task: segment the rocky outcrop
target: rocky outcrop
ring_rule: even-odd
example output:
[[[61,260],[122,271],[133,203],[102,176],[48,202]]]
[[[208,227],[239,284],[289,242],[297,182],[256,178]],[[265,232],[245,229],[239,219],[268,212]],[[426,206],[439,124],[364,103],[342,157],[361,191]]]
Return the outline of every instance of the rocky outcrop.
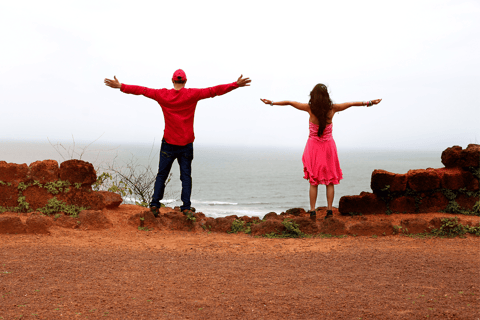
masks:
[[[121,196],[115,193],[104,191],[92,191],[92,185],[97,179],[96,173],[92,164],[81,160],[69,160],[59,164],[54,160],[45,160],[31,163],[30,165],[9,163],[0,160],[0,211],[13,211],[18,212],[39,211],[50,214],[58,212],[65,212],[78,214],[82,209],[101,210],[105,208],[116,208],[123,202]]]
[[[373,193],[363,192],[359,195],[345,196],[340,199],[339,208],[340,213],[344,215],[357,215],[389,213],[414,213],[443,212],[473,214],[480,214],[479,191],[479,182],[480,170],[479,166],[480,152],[480,145],[470,144],[466,149],[456,146],[446,149],[441,156],[442,162],[446,167],[435,169],[431,168],[410,170],[405,174],[398,174],[382,170],[374,170],[371,179],[371,188]]]

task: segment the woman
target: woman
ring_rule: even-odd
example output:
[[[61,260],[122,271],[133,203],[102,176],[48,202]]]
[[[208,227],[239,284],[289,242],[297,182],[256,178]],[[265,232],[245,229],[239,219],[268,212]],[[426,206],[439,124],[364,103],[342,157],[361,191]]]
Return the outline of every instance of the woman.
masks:
[[[334,196],[334,185],[338,184],[343,177],[338,158],[336,146],[332,136],[332,120],[335,113],[345,110],[353,106],[365,106],[369,107],[380,102],[383,99],[378,99],[365,102],[350,102],[338,104],[333,104],[329,96],[327,88],[324,84],[317,84],[310,93],[310,99],[309,104],[292,101],[285,101],[275,102],[265,99],[260,100],[266,104],[275,105],[290,105],[300,110],[308,112],[310,116],[309,123],[309,136],[302,159],[304,167],[304,178],[308,180],[310,184],[309,196],[310,200],[310,216],[316,216],[315,207],[319,184],[326,185],[327,205],[327,214],[325,218],[332,217],[332,207]]]

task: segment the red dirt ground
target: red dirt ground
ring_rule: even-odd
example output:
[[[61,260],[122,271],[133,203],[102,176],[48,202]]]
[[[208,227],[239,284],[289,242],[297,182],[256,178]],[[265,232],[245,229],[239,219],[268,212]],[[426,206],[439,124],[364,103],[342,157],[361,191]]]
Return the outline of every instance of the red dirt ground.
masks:
[[[132,213],[127,205],[115,210],[105,210],[105,215],[114,223],[112,228],[99,231],[50,227],[51,235],[0,235],[0,319],[319,319],[480,319],[480,238],[471,236],[451,239],[434,238],[422,239],[398,235],[373,237],[278,239],[257,238],[242,234],[233,234],[160,230],[140,231],[127,224],[127,219]],[[388,218],[377,215],[365,217],[369,222]],[[446,216],[436,213],[410,216],[415,217]],[[394,215],[389,219],[403,219],[410,215]],[[342,217],[346,222],[361,218]],[[28,216],[20,216],[24,223]]]

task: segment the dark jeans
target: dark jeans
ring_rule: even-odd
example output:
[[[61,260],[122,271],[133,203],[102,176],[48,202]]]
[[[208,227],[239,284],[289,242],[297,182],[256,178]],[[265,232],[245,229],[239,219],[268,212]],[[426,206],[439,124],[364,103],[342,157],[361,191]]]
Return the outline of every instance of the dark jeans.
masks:
[[[193,158],[193,143],[182,146],[173,145],[168,143],[163,139],[160,152],[159,168],[154,187],[154,192],[150,206],[160,207],[160,202],[163,198],[165,189],[165,185],[173,163],[176,158],[180,167],[180,179],[182,182],[181,200],[184,202],[181,208],[182,211],[191,208],[191,202],[190,202],[192,186],[191,169],[191,165]]]

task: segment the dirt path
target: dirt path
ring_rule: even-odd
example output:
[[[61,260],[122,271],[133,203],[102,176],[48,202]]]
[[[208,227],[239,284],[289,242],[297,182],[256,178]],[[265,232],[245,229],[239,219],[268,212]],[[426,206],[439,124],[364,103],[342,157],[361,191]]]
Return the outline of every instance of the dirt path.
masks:
[[[0,319],[70,319],[424,319],[476,319],[480,317],[480,239],[476,237],[448,239],[414,239],[404,236],[331,238],[327,239],[270,239],[228,234],[125,230],[84,231],[54,228],[51,235],[0,235]]]

